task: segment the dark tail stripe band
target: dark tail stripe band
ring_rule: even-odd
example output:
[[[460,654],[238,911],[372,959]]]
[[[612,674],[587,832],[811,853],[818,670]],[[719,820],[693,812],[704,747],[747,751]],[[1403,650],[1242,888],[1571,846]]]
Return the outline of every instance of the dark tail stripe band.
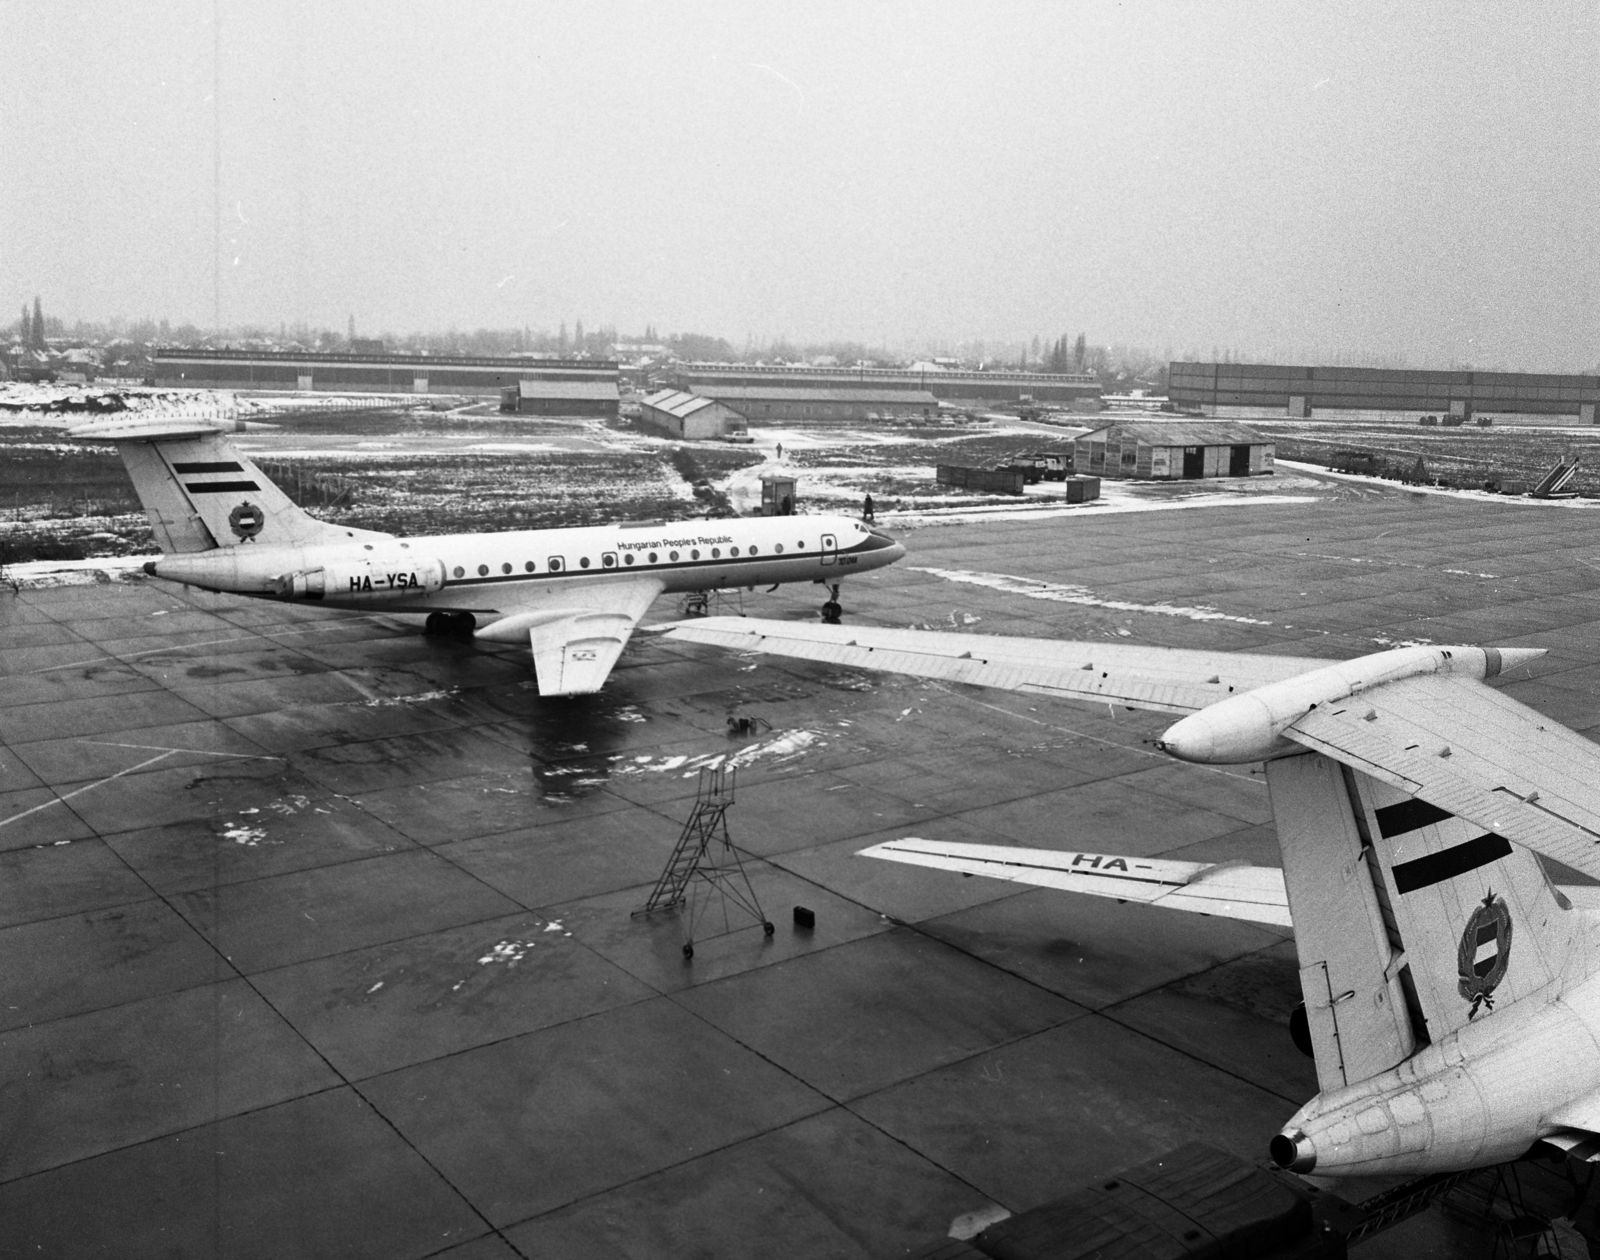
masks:
[[[259,490],[258,484],[252,480],[217,482],[195,484],[185,483],[185,489],[191,494],[234,493]]]
[[[245,470],[239,463],[231,461],[219,461],[217,462],[180,462],[173,465],[174,471],[180,474],[241,473]]]
[[[1487,833],[1470,841],[1393,867],[1393,875],[1398,893],[1405,894],[1454,878],[1509,855],[1512,850],[1510,842],[1496,833]]]
[[[1387,839],[1419,829],[1424,826],[1451,818],[1451,813],[1418,798],[1411,798],[1397,804],[1379,808],[1374,811],[1381,835]]]

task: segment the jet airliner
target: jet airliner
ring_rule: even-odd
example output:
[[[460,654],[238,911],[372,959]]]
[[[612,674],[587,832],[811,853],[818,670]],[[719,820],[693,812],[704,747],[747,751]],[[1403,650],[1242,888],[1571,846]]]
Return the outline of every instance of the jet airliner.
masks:
[[[644,523],[403,538],[321,522],[301,510],[223,435],[250,427],[247,422],[165,419],[93,422],[70,430],[75,438],[116,443],[164,555],[144,565],[149,575],[212,591],[349,609],[425,615],[430,634],[470,634],[487,641],[529,644],[541,695],[572,695],[599,691],[641,617],[659,595],[797,582],[823,583],[830,591],[823,615],[836,619],[841,578],[885,566],[905,555],[900,542],[845,515],[815,515]]]
[[[1544,654],[1536,648],[1408,647],[1343,661],[867,627],[810,626],[752,619],[713,618],[672,628],[673,638],[1057,697],[1185,714],[1157,742],[1176,759],[1207,765],[1263,763],[1282,857],[1282,869],[901,838],[863,851],[872,857],[1293,928],[1303,1000],[1299,1037],[1313,1052],[1320,1090],[1270,1141],[1270,1154],[1284,1168],[1333,1176],[1420,1175],[1504,1163],[1542,1142],[1583,1160],[1600,1161],[1600,888],[1552,884],[1541,855],[1600,881],[1600,747],[1484,682]]]

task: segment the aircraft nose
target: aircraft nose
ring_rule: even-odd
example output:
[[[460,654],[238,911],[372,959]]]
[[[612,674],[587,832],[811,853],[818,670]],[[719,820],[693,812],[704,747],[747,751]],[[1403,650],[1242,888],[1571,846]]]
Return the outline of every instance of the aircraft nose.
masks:
[[[875,553],[888,551],[892,554],[880,558],[887,560],[898,559],[905,555],[904,545],[891,536],[876,529],[869,529],[867,539],[861,546],[861,551]]]
[[[1310,1138],[1300,1130],[1284,1130],[1273,1137],[1269,1144],[1269,1155],[1279,1167],[1301,1174],[1312,1172],[1317,1164],[1316,1150]]]

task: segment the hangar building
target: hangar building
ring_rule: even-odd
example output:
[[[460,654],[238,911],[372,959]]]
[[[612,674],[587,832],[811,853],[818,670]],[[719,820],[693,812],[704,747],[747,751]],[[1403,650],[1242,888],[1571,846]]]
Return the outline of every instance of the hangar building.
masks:
[[[747,430],[746,418],[737,411],[716,399],[669,389],[656,392],[641,400],[641,422],[669,436],[687,440],[724,437]]]
[[[525,378],[502,390],[501,410],[535,415],[616,418],[619,412],[619,392],[616,380],[532,379]]]
[[[1076,472],[1113,478],[1142,479],[1190,479],[1272,474],[1275,445],[1266,437],[1243,426],[1235,425],[1157,421],[1116,424],[1081,435],[1075,442],[1074,463]]]
[[[923,390],[849,386],[827,387],[707,384],[694,386],[693,393],[713,400],[743,415],[750,422],[821,426],[862,422],[882,418],[932,418],[938,414],[939,400],[930,392]]]
[[[151,365],[155,385],[266,390],[492,395],[525,381],[554,386],[576,384],[609,386],[610,414],[616,413],[618,363],[608,360],[372,353],[163,348],[155,351]],[[521,394],[521,399],[546,397],[552,402],[568,401],[557,388]],[[544,410],[546,414],[595,414],[588,412]]]
[[[1169,365],[1168,398],[1173,407],[1210,415],[1224,415],[1231,409],[1265,409],[1303,419],[1317,410],[1353,410],[1437,412],[1469,420],[1477,413],[1572,415],[1581,424],[1594,424],[1600,397],[1600,377],[1466,371],[1432,371],[1342,367],[1312,367],[1256,364],[1173,362]]]
[[[903,369],[850,367],[772,366],[700,362],[676,364],[671,374],[678,389],[724,398],[730,388],[782,388],[817,392],[847,389],[928,393],[938,402],[960,406],[979,407],[1014,405],[1024,400],[1098,411],[1101,391],[1098,379],[1091,374],[1056,374],[1001,371],[969,371],[926,365]]]

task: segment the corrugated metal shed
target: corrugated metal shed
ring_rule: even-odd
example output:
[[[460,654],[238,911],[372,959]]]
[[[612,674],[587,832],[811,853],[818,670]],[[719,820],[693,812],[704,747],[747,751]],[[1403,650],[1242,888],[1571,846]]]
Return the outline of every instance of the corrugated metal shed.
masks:
[[[716,400],[712,398],[670,389],[663,389],[642,399],[642,406],[651,408],[681,419],[705,408],[716,405]]]
[[[1152,446],[1251,445],[1271,442],[1268,437],[1243,425],[1191,422],[1157,422],[1118,423],[1080,435],[1077,441],[1131,441]]]
[[[1154,479],[1191,479],[1272,474],[1275,448],[1271,439],[1242,425],[1183,422],[1130,422],[1108,426],[1080,436],[1074,442],[1074,465],[1076,472],[1115,478]]]
[[[747,426],[742,414],[718,399],[665,388],[641,400],[641,421],[671,436],[683,439],[719,438],[746,431]]]

